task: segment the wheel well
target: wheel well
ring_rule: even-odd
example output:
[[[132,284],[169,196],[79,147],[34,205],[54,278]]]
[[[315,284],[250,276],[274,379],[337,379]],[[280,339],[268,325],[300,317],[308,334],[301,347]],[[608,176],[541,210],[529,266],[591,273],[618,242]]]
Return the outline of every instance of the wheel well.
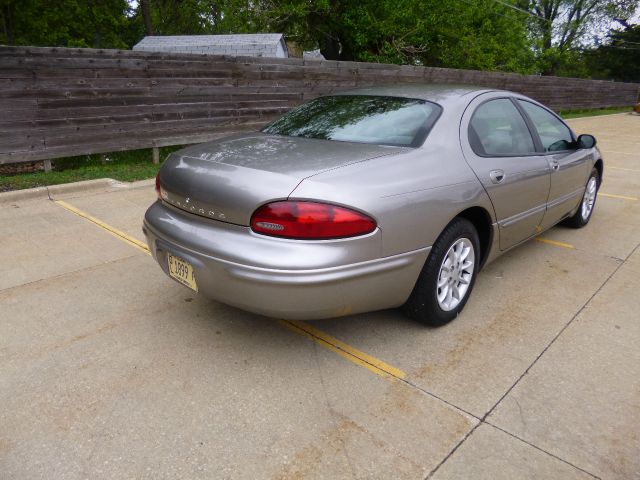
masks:
[[[471,207],[459,213],[457,216],[469,220],[474,226],[478,233],[480,244],[480,254],[481,260],[480,265],[482,266],[487,259],[492,240],[491,218],[488,212],[483,207]]]
[[[603,176],[603,164],[602,159],[599,159],[595,162],[594,166],[597,170],[599,175],[599,184],[603,183],[602,182]]]

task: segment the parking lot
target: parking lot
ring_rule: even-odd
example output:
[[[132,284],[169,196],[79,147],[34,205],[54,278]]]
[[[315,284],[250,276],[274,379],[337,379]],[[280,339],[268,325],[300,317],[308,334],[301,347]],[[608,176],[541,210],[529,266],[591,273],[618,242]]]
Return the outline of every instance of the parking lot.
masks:
[[[558,226],[506,254],[483,270],[462,316],[443,328],[429,329],[408,320],[394,310],[318,322],[288,322],[261,317],[207,300],[166,277],[146,250],[140,224],[145,210],[155,199],[153,182],[42,190],[34,196],[12,193],[0,195],[0,477],[4,479],[66,478],[284,478],[412,478],[508,478],[640,478],[640,116],[622,114],[569,121],[576,132],[596,135],[605,160],[604,180],[591,223],[580,231]]]

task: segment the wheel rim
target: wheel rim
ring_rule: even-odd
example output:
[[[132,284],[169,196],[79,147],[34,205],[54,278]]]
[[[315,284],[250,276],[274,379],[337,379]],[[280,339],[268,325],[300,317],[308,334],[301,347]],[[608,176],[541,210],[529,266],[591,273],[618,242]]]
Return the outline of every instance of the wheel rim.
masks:
[[[466,238],[460,238],[453,243],[447,252],[441,265],[438,277],[437,290],[436,295],[440,308],[445,311],[450,311],[456,308],[465,297],[468,291],[474,273],[475,263],[475,258],[474,247],[470,240]]]
[[[587,220],[592,212],[597,192],[597,182],[595,177],[591,177],[588,182],[585,191],[583,198],[581,210],[582,219]]]

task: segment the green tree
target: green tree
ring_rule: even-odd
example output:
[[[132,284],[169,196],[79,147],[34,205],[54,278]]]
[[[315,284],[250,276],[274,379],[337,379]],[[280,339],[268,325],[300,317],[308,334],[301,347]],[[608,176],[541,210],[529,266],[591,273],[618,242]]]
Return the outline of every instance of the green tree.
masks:
[[[526,31],[527,21],[521,14],[490,0],[455,0],[449,3],[433,0],[361,0],[357,2],[344,0],[228,0],[223,6],[218,31],[232,33],[252,31],[278,31],[307,49],[319,48],[326,59],[369,61],[527,72],[533,69],[533,57]]]
[[[501,0],[453,0],[447,3],[436,0],[279,0],[140,0],[134,9],[129,10],[127,0],[60,0],[54,4],[44,0],[0,0],[4,30],[4,43],[44,45],[127,48],[151,32],[158,35],[281,32],[305,49],[320,48],[327,59],[381,62],[528,73],[535,69],[535,60],[527,30],[530,17],[509,7]]]
[[[192,35],[221,33],[219,25],[222,13],[220,2],[212,0],[145,0],[139,2],[128,21],[128,29],[123,39],[132,47],[146,35]],[[233,11],[229,8],[229,14],[233,15]]]
[[[529,25],[537,54],[538,69],[544,74],[577,74],[585,72],[580,53],[591,42],[598,31],[606,30],[607,26],[616,18],[629,18],[637,10],[640,3],[638,0],[516,0],[513,6],[529,13]]]
[[[596,49],[587,53],[587,62],[592,74],[597,77],[629,82],[640,82],[640,25],[632,25],[624,22],[625,29],[621,31],[613,31],[609,33],[607,41]]]
[[[45,0],[0,0],[0,22],[2,26],[0,33],[0,44],[46,46],[109,48],[126,48],[127,44],[122,40],[122,34],[126,26],[129,6],[126,0],[58,0],[54,2]]]

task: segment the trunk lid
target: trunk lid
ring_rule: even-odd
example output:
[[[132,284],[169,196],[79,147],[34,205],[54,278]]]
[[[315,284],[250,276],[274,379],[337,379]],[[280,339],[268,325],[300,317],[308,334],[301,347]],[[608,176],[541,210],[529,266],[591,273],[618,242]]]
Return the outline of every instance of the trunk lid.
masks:
[[[251,215],[260,205],[272,201],[286,199],[299,183],[305,178],[327,170],[378,157],[403,152],[406,148],[277,136],[256,133],[188,147],[173,153],[168,157],[160,171],[160,180],[163,200],[176,207],[194,214],[213,219],[241,225],[249,225]]]

